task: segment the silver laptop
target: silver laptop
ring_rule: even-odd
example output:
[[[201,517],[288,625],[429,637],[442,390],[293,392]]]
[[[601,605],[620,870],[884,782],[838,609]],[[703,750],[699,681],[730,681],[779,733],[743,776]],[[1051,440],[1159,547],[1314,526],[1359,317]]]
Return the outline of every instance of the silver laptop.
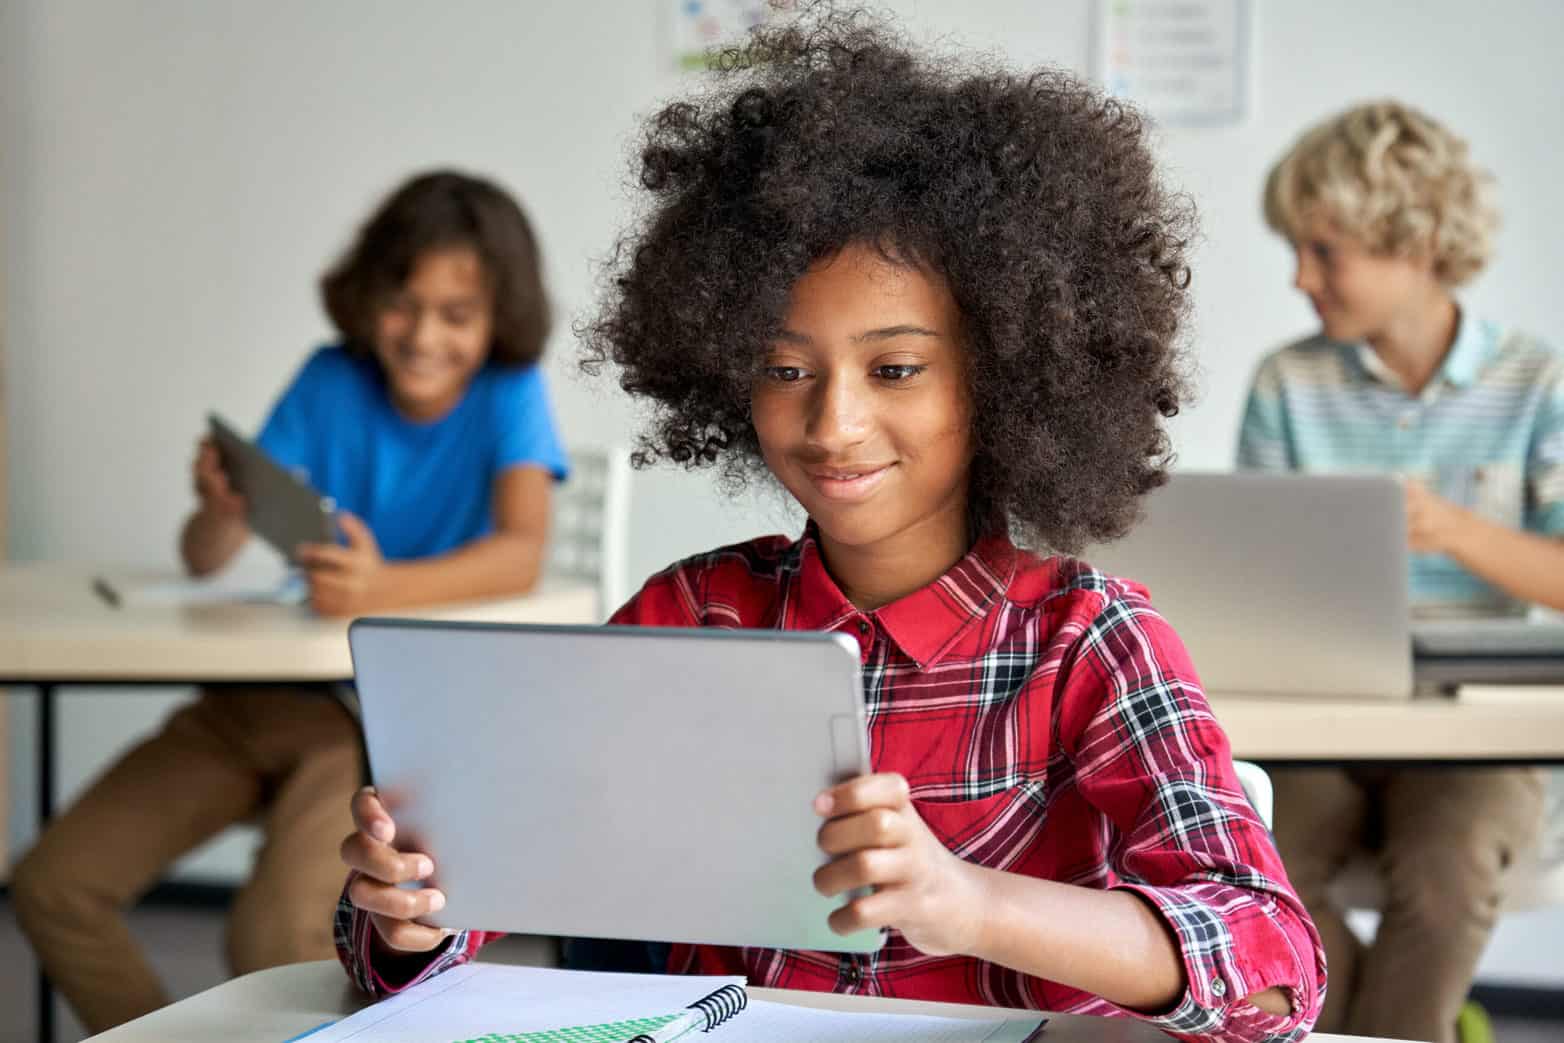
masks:
[[[857,644],[840,634],[612,627],[558,627],[366,619],[354,622],[349,633],[372,777],[391,807],[402,837],[431,854],[449,904],[428,921],[438,925],[577,936],[864,952],[882,945],[881,931],[836,936],[826,918],[843,901],[817,895],[811,877],[822,861],[812,800],[826,785],[869,770]]]
[[[1082,557],[1103,571],[1140,582],[1184,641],[1207,692],[1406,698],[1413,692],[1403,492],[1395,477],[1228,473],[1179,473],[1147,497],[1144,519],[1124,539],[1088,550]]]
[[[1411,628],[1416,676],[1419,684],[1458,688],[1462,684],[1564,685],[1564,626],[1556,621],[1538,621],[1515,617],[1415,620]]]

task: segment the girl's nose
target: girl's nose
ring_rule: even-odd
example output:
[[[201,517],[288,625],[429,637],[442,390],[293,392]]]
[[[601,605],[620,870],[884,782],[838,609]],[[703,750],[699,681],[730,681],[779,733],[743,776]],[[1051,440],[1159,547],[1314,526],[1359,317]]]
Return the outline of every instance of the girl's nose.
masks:
[[[823,375],[818,381],[811,400],[806,432],[808,440],[832,455],[864,441],[872,414],[861,382],[854,381],[840,375]]]

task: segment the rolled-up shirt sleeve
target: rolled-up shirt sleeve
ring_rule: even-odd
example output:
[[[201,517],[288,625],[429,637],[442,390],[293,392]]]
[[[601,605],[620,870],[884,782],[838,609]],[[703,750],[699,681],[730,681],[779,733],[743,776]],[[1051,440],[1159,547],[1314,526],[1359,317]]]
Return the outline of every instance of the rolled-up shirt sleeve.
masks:
[[[358,874],[350,872],[336,907],[333,921],[335,945],[338,957],[350,979],[360,990],[377,999],[392,995],[470,960],[483,945],[502,936],[500,932],[465,930],[455,933],[442,945],[426,953],[407,953],[394,956],[374,943],[374,930],[369,914],[353,905],[348,896],[348,889]]]
[[[1187,987],[1171,1009],[1153,1014],[1125,1011],[1181,1038],[1229,1043],[1258,1043],[1302,1039],[1318,1017],[1325,988],[1324,952],[1315,926],[1288,881],[1268,830],[1247,800],[1234,772],[1228,741],[1212,714],[1181,640],[1136,588],[1129,596],[1111,600],[1081,635],[1071,668],[1061,672],[1061,705],[1081,708],[1063,720],[1066,750],[1074,760],[1083,797],[1111,820],[1120,836],[1112,851],[1113,886],[1137,894],[1161,916],[1177,946]],[[1290,1014],[1273,1016],[1246,999],[1272,988],[1280,989],[1292,1004]]]

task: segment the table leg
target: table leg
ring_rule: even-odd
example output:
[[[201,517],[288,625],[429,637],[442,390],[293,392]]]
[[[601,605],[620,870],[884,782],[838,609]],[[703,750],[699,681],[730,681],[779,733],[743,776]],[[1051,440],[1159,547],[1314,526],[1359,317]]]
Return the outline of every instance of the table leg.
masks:
[[[54,809],[55,705],[56,692],[54,684],[44,683],[38,686],[39,696],[36,735],[37,783],[37,827],[40,837],[52,817]],[[52,987],[40,964],[37,971],[37,1012],[38,1038],[41,1043],[54,1043],[54,997]]]

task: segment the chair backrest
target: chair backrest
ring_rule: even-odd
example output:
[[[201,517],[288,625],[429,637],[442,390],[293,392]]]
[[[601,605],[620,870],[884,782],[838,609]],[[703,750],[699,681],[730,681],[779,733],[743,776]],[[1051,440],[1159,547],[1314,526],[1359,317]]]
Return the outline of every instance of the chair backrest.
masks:
[[[631,469],[629,451],[621,447],[571,449],[571,476],[554,490],[552,520],[546,569],[549,575],[594,583],[598,589],[598,618],[605,618],[618,608],[628,596],[626,569]]]
[[[1274,795],[1272,783],[1264,769],[1255,763],[1236,759],[1233,764],[1241,786],[1250,803],[1267,829],[1273,829]]]
[[[1549,790],[1544,809],[1543,827],[1536,846],[1530,856],[1517,859],[1507,871],[1505,911],[1531,909],[1564,903],[1564,774],[1553,768],[1548,779]]]

